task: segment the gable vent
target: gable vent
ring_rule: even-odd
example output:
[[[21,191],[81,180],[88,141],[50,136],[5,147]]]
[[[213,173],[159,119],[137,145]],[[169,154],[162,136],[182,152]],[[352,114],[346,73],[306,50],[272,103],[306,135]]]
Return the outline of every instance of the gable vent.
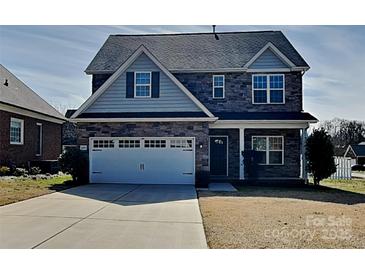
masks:
[[[4,84],[6,86],[8,86],[8,80],[6,78]]]

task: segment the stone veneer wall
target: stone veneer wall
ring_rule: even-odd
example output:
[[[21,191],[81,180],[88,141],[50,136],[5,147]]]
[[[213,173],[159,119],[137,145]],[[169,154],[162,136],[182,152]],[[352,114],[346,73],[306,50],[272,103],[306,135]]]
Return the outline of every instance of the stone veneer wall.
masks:
[[[92,77],[92,93],[93,93],[113,74],[93,74]]]
[[[65,122],[62,126],[62,145],[76,145],[77,143],[77,134],[76,130],[77,126],[76,123],[69,122]]]
[[[258,165],[256,168],[258,178],[299,178],[300,174],[300,143],[301,145],[300,130],[298,129],[245,129],[245,150],[252,150],[252,136],[284,136],[284,165]],[[245,168],[245,178],[249,178],[251,176],[247,172],[247,168]]]
[[[285,104],[252,104],[252,73],[175,73],[174,76],[206,106],[212,112],[266,112],[297,112],[302,111],[302,76],[300,72],[291,72],[289,73],[283,73],[285,76]],[[213,99],[212,94],[212,82],[214,74],[225,75],[225,99]]]
[[[121,137],[119,136],[128,137],[195,137],[195,154],[196,152],[195,160],[197,181],[201,178],[206,176],[209,171],[208,160],[208,138],[209,130],[207,122],[153,122],[149,123],[78,123],[77,128],[77,137],[79,145],[89,145],[89,137]]]

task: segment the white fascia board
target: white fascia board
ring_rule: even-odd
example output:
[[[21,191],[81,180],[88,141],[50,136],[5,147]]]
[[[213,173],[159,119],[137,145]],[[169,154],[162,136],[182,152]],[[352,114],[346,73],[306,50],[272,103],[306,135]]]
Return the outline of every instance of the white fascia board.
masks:
[[[168,70],[172,73],[220,73],[241,72],[254,72],[258,71],[263,72],[278,72],[283,71],[281,72],[302,71],[306,71],[310,69],[310,67],[309,66],[305,67],[295,66],[295,67],[284,69],[286,68],[276,69],[250,69],[242,67],[240,68],[221,68],[211,69],[207,68],[203,69],[174,69]],[[115,72],[116,71],[89,71],[91,72],[87,72],[87,74],[111,74]]]
[[[219,118],[213,117],[201,117],[197,118],[74,118],[70,119],[70,122],[81,123],[86,122],[84,123],[101,122],[109,123],[118,122],[126,122],[124,123],[131,122],[214,122]]]
[[[21,108],[4,104],[0,102],[0,110],[21,115],[28,117],[32,117],[33,118],[50,122],[60,124],[62,124],[67,121],[67,118],[64,119],[64,120],[56,118],[46,115],[35,112]]]
[[[118,69],[113,75],[109,77],[107,81],[91,96],[85,101],[77,111],[73,114],[71,118],[75,118],[79,115],[91,105],[98,98],[103,94],[106,90],[122,73],[126,71],[129,66],[143,53],[147,55],[155,64],[157,66],[178,86],[182,92],[184,92],[203,112],[209,117],[215,117],[196,97],[192,95],[190,91],[187,90],[182,83],[177,80],[176,77],[171,74],[149,51],[144,45],[141,45]]]
[[[276,129],[285,128],[299,128],[297,129],[307,128],[311,122],[315,122],[314,121],[310,121],[304,120],[305,121],[297,120],[252,120],[248,121],[236,120],[218,120],[218,121],[214,123],[209,125],[209,128],[265,128],[278,128]]]
[[[287,57],[274,45],[270,42],[269,42],[258,52],[245,64],[244,68],[247,69],[266,51],[268,49],[272,50],[274,53],[276,55],[283,61],[291,68],[293,68],[297,66],[292,62],[290,61],[288,57]]]

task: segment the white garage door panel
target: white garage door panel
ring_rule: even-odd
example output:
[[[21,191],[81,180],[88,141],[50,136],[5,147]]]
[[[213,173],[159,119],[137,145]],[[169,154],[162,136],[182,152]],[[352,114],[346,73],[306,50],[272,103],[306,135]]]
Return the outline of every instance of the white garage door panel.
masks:
[[[92,148],[93,141],[99,138],[91,138],[90,145],[90,181],[93,183],[127,183],[150,184],[195,184],[194,151],[194,138],[184,138],[190,140],[193,148],[176,148],[170,147],[170,140],[175,138],[158,138],[166,140],[166,148],[144,148],[143,138],[140,138],[140,147],[134,148],[118,148],[119,139],[114,139],[115,147],[107,148]]]

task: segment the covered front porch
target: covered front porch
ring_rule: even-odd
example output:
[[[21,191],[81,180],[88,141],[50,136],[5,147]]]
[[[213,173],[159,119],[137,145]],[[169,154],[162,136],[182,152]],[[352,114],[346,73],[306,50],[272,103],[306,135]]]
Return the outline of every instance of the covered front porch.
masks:
[[[305,144],[307,136],[307,130],[309,126],[309,122],[296,122],[280,121],[274,122],[262,121],[258,122],[242,121],[228,121],[222,120],[210,125],[209,130],[209,158],[210,182],[224,182],[228,180],[238,180],[246,182],[265,182],[269,183],[274,181],[302,183],[307,180],[307,171],[305,165]]]

